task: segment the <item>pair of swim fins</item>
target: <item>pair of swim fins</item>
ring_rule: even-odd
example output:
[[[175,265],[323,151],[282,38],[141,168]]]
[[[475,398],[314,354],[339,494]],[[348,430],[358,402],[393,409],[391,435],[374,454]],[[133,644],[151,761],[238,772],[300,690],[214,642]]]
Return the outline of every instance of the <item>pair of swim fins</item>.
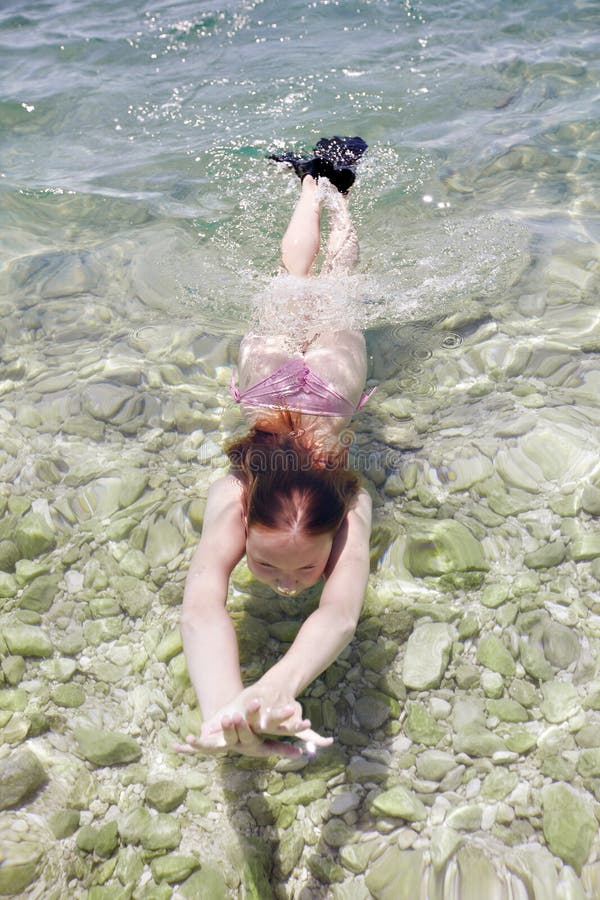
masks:
[[[314,148],[312,157],[298,156],[291,152],[280,154],[272,154],[267,157],[273,161],[290,164],[301,180],[308,174],[314,178],[326,177],[342,194],[346,194],[354,182],[356,175],[356,165],[368,147],[367,143],[361,137],[348,137],[334,136],[330,138],[321,138]]]

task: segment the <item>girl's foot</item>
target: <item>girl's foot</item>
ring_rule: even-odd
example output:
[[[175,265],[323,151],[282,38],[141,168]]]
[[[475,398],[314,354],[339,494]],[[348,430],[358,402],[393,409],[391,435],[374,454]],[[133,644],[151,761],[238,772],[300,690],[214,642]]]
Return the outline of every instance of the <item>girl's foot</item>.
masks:
[[[314,156],[310,158],[296,156],[291,152],[269,155],[269,159],[291,165],[302,181],[306,175],[311,175],[316,181],[320,177],[325,177],[335,186],[340,193],[346,194],[354,182],[356,165],[366,150],[368,145],[361,137],[352,138],[335,136],[320,139],[314,149]]]

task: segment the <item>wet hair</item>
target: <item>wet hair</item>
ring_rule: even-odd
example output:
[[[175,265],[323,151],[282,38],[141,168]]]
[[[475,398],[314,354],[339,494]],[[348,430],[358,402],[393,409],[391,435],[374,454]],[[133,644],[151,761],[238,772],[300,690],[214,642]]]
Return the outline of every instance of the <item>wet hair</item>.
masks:
[[[360,489],[360,478],[346,467],[347,450],[343,450],[336,454],[319,452],[307,435],[297,427],[293,413],[282,410],[277,412],[275,421],[262,421],[243,438],[233,442],[226,448],[233,469],[244,485],[243,501],[248,527],[255,525],[277,530],[298,532],[312,536],[328,533],[334,533],[338,530]]]

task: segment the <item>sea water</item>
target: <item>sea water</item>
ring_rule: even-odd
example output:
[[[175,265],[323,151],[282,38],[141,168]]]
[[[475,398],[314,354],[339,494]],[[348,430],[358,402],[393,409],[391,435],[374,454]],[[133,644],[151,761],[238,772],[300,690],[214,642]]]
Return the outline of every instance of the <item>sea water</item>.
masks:
[[[596,3],[356,0],[119,3],[108,0],[5,1],[0,12],[0,298],[3,338],[1,364],[0,691],[3,893],[26,896],[396,898],[597,897],[600,893],[597,829],[600,767],[600,532],[599,404],[598,7]],[[365,330],[374,397],[351,425],[351,455],[374,499],[373,572],[358,635],[333,668],[310,688],[302,702],[317,727],[336,736],[335,748],[296,765],[178,758],[170,744],[200,724],[177,636],[183,577],[198,538],[207,486],[227,468],[222,444],[244,426],[226,390],[242,334],[258,323],[289,330],[289,298],[273,295],[279,241],[298,193],[297,178],[264,159],[269,152],[309,151],[320,136],[360,135],[370,144],[350,199],[362,246],[357,274],[327,287],[325,316]],[[229,596],[249,682],[281,654],[318,595],[292,603],[261,590],[241,565]],[[129,736],[125,751],[111,748],[114,732]]]

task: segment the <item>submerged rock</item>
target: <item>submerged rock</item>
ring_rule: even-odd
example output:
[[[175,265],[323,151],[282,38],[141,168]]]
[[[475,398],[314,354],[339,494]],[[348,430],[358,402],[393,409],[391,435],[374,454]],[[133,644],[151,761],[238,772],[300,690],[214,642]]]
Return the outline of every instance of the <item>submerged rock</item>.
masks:
[[[514,660],[508,649],[496,635],[489,634],[482,637],[479,641],[477,649],[477,658],[480,663],[493,671],[505,676],[514,676],[516,669],[516,665]]]
[[[142,751],[134,739],[125,734],[114,732],[108,732],[90,727],[83,727],[75,730],[74,734],[81,754],[85,759],[98,766],[105,766],[120,765],[138,760],[142,756]]]
[[[591,804],[587,798],[568,785],[560,783],[546,786],[542,792],[543,814],[543,831],[549,847],[552,852],[574,868],[579,874],[588,857],[598,829],[598,825]]]
[[[451,647],[456,635],[456,630],[451,626],[445,623],[426,623],[417,627],[410,636],[406,646],[402,675],[403,681],[407,688],[415,690],[424,690],[439,686],[448,664]]]
[[[417,821],[423,821],[427,816],[426,808],[414,793],[401,786],[396,786],[385,792],[376,796],[371,802],[371,809],[374,813],[378,813],[412,822]]]
[[[485,570],[489,568],[480,543],[465,526],[454,520],[437,520],[424,522],[420,520],[407,534],[404,564],[412,574],[418,577],[443,575],[454,572],[477,570]]]
[[[48,783],[48,775],[35,754],[26,747],[17,751],[7,758],[0,761],[0,809],[8,809],[19,805],[33,796],[39,789]]]

